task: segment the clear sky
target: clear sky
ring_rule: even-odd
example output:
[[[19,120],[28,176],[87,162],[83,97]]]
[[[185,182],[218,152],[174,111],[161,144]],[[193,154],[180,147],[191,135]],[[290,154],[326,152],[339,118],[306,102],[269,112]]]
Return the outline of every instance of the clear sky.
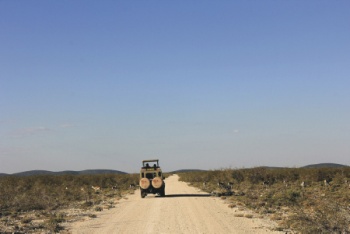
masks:
[[[279,166],[296,167],[315,163],[330,162],[350,165],[350,1],[297,0],[293,1],[261,1],[257,0],[225,1],[95,1],[0,0],[0,172],[11,173],[35,169],[52,170],[114,169],[130,172],[137,172],[143,159],[159,158],[165,171],[187,168],[212,169],[263,166]]]

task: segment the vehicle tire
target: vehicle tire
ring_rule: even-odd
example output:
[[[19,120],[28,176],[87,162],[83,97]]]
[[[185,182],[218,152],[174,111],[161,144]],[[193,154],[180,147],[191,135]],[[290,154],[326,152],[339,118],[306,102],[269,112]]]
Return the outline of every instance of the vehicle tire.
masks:
[[[161,198],[162,197],[165,197],[165,189],[163,188],[160,193]]]
[[[144,190],[145,190],[149,188],[151,183],[149,179],[145,178],[141,178],[139,182],[140,188]]]
[[[141,191],[141,198],[145,198],[147,194],[145,192]]]
[[[155,177],[155,179],[154,177],[152,181],[151,184],[152,182],[152,187],[156,189],[161,189],[159,188],[163,187],[164,182],[163,181],[161,177]]]

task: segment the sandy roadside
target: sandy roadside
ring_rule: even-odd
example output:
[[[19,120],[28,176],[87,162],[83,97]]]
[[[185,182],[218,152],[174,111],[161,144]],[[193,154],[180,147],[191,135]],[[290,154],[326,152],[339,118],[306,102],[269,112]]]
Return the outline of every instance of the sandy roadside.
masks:
[[[143,199],[141,199],[139,191],[120,202],[114,209],[101,212],[97,217],[84,221],[74,223],[66,228],[72,233],[168,233],[253,233],[281,233],[272,230],[276,225],[269,220],[257,218],[257,214],[254,218],[235,217],[235,214],[242,212],[235,208],[231,209],[219,198],[211,197],[207,194],[187,185],[186,183],[178,181],[179,176],[173,175],[166,179],[166,197],[161,197],[150,195]]]

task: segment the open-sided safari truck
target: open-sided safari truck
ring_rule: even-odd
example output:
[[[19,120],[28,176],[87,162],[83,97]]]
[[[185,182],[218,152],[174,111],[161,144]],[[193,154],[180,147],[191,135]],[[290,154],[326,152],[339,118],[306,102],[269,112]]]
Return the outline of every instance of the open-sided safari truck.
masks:
[[[159,165],[159,160],[157,159],[153,159],[155,160],[143,160],[142,162],[142,166],[140,172],[140,182],[139,182],[141,193],[141,197],[144,198],[147,194],[151,193],[154,194],[158,194],[161,196],[165,196],[165,184],[163,174],[161,169]]]

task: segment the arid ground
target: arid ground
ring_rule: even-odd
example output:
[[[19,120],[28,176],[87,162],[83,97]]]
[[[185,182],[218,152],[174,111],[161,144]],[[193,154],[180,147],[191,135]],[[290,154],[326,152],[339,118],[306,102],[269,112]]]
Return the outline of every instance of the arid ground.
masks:
[[[236,208],[229,208],[225,201],[219,198],[210,196],[209,194],[202,192],[195,188],[189,186],[184,182],[180,182],[178,175],[172,175],[166,179],[166,197],[160,197],[153,195],[149,195],[143,199],[141,198],[138,190],[133,194],[119,201],[115,208],[101,212],[96,218],[87,218],[84,220],[68,224],[65,228],[70,232],[75,233],[180,233],[274,233],[280,233],[272,230],[276,227],[276,224],[249,211]]]

